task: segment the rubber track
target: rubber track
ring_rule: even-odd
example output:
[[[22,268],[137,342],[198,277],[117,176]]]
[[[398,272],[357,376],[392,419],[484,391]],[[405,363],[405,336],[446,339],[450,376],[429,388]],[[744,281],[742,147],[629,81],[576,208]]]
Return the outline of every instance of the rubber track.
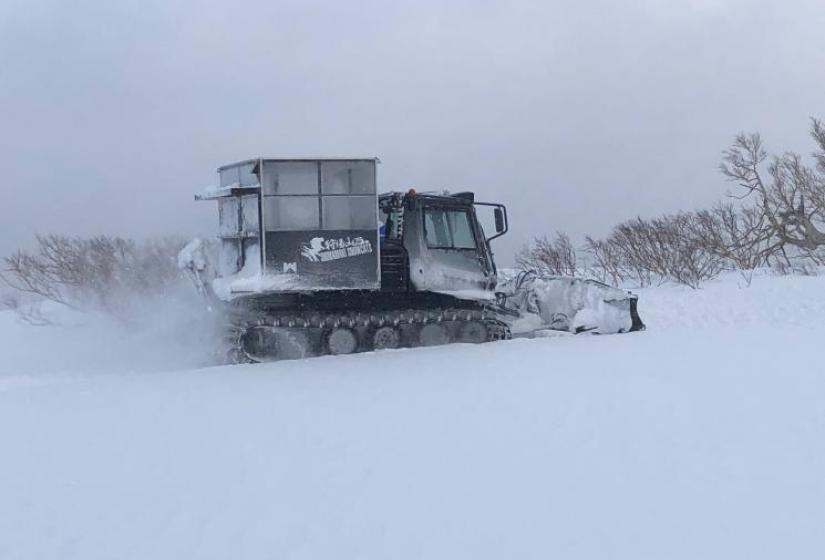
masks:
[[[458,323],[482,322],[487,326],[488,342],[512,339],[509,326],[495,317],[495,313],[487,310],[449,308],[432,310],[402,310],[374,313],[347,313],[321,314],[316,312],[296,313],[286,313],[275,315],[260,313],[242,316],[238,313],[233,314],[228,328],[226,341],[228,346],[227,361],[231,363],[254,363],[264,361],[276,361],[280,358],[274,357],[263,360],[248,354],[244,348],[242,340],[249,330],[258,327],[270,327],[286,329],[291,332],[304,331],[309,335],[314,334],[338,327],[373,329],[388,326],[400,328],[431,323],[448,323],[454,326],[453,331],[462,327]],[[371,348],[363,348],[360,352],[371,351]],[[418,345],[402,345],[402,347],[414,347]],[[328,353],[322,350],[321,355]]]

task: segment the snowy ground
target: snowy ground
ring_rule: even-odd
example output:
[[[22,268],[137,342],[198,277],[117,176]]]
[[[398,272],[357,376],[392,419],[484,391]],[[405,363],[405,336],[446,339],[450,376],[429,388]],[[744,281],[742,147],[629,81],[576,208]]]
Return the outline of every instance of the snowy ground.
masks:
[[[751,288],[739,289],[735,276],[699,291],[670,287],[642,290],[640,310],[649,330],[628,335],[565,337],[398,351],[262,365],[195,369],[198,357],[165,328],[138,336],[98,327],[35,328],[18,324],[10,312],[0,312],[0,559],[486,558],[825,558],[825,278],[757,278]]]

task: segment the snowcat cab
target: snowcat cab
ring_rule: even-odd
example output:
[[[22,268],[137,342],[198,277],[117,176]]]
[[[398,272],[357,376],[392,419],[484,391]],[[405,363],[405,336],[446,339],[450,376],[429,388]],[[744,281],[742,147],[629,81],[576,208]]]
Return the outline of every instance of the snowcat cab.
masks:
[[[491,240],[506,233],[506,207],[496,203],[476,203],[472,192],[439,195],[428,193],[420,194],[411,189],[406,193],[388,193],[380,196],[379,203],[383,218],[381,250],[382,290],[416,291],[459,294],[464,296],[483,299],[491,295],[497,283],[497,272],[490,244]],[[476,213],[475,205],[494,207],[496,234],[487,238]]]

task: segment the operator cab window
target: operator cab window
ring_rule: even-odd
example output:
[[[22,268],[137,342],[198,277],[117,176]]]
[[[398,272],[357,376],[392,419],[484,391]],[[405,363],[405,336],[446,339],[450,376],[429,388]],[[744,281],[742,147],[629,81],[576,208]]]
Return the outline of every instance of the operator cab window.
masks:
[[[476,249],[475,237],[472,228],[469,212],[462,210],[452,210],[431,208],[424,212],[424,224],[427,243],[430,248],[457,249]]]

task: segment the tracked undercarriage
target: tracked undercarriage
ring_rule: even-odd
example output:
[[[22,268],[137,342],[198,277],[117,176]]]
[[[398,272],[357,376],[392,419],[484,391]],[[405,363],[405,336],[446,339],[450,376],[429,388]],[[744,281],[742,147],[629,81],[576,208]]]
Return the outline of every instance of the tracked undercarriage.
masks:
[[[429,346],[458,342],[475,343],[507,339],[511,337],[509,326],[498,318],[494,302],[480,302],[458,299],[444,294],[355,291],[331,291],[309,294],[281,294],[259,295],[235,299],[227,308],[226,316],[229,322],[226,341],[227,357],[231,362],[255,362],[298,358],[328,354],[341,354],[406,347]]]
[[[228,360],[234,363],[270,361],[280,359],[293,359],[326,354],[341,354],[408,347],[441,345],[454,342],[477,343],[510,339],[511,335],[509,327],[485,309],[448,308],[444,309],[417,310],[413,309],[367,313],[344,313],[340,314],[309,312],[239,317],[227,331]]]

